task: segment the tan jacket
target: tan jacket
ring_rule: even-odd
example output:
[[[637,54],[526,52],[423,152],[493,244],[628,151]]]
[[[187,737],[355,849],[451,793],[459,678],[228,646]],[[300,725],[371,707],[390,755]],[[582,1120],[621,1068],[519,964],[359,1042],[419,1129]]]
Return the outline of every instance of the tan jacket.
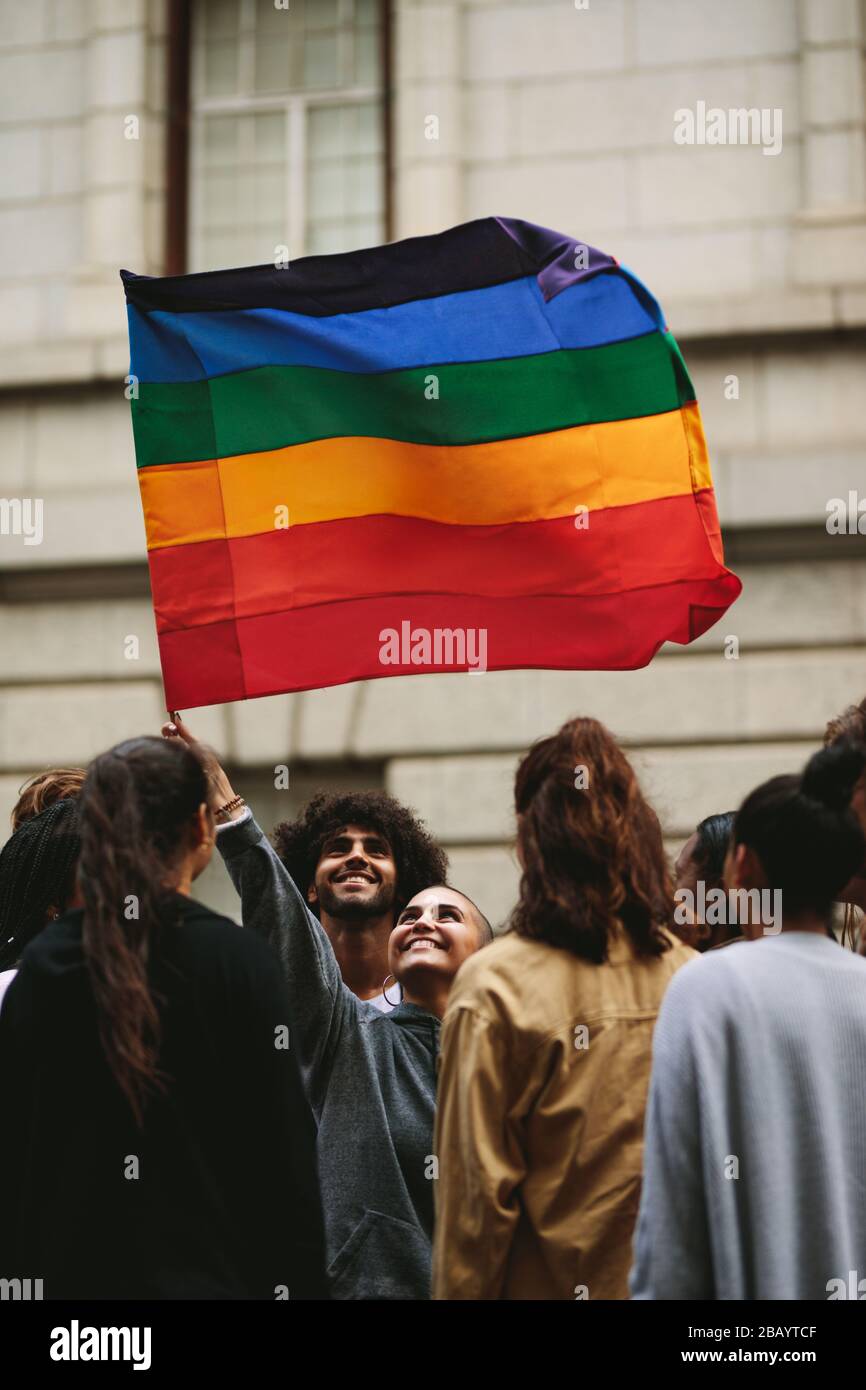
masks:
[[[608,963],[596,966],[555,947],[509,934],[465,962],[452,989],[443,1025],[434,1150],[438,1158],[437,1209],[433,1269],[433,1297],[443,1299],[626,1299],[633,1230],[639,1206],[644,1114],[650,1073],[652,1032],[664,991],[676,970],[697,954],[677,941],[660,958],[637,958],[623,932],[612,941]]]

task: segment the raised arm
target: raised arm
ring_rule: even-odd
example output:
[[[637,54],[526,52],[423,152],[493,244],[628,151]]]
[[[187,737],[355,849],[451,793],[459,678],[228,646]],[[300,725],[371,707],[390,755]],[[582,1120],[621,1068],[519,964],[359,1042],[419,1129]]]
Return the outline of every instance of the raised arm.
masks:
[[[344,984],[330,943],[318,919],[309,909],[281,860],[249,811],[241,807],[230,812],[231,819],[217,828],[217,845],[241,900],[243,925],[268,941],[277,953],[287,985],[301,1071],[311,1103],[318,1111],[328,1079],[334,1045],[340,1030],[358,1010],[358,1002]],[[212,750],[197,742],[182,721],[163,727],[167,737],[180,737],[196,749],[205,761],[215,809],[236,800],[233,788]]]

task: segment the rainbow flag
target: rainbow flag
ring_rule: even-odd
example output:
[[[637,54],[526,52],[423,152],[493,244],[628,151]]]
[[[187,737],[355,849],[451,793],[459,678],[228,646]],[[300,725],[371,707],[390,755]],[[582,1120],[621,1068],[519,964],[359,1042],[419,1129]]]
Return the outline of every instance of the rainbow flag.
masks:
[[[377,677],[440,670],[524,668],[621,669],[646,665],[665,639],[686,644],[714,623],[741,591],[738,579],[725,568],[702,423],[688,372],[655,298],[612,257],[569,237],[522,221],[489,217],[434,235],[346,254],[305,258],[294,263],[153,279],[121,271],[128,304],[133,426],[167,706],[179,709]]]

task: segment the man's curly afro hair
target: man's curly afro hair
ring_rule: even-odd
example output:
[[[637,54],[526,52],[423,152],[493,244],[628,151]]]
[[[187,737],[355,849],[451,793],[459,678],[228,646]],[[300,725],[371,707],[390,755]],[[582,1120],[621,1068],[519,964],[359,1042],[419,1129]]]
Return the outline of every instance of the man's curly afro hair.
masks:
[[[387,839],[392,851],[397,871],[395,907],[398,914],[417,892],[447,881],[448,856],[429,834],[421,821],[390,794],[379,790],[330,794],[317,793],[295,821],[281,823],[274,827],[273,840],[277,853],[304,897],[314,878],[324,842],[329,836],[342,827],[351,824],[372,829]]]

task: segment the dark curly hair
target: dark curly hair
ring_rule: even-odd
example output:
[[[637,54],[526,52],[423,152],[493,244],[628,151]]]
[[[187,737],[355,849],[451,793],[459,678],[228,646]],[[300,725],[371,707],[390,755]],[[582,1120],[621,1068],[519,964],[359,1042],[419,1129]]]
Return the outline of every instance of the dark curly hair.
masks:
[[[521,936],[542,940],[596,964],[607,960],[610,933],[622,924],[639,954],[658,957],[673,943],[664,930],[673,919],[673,891],[657,816],[643,796],[632,766],[609,731],[595,719],[577,718],[565,724],[558,733],[535,744],[518,766],[515,788],[519,855],[523,867],[518,904],[511,917],[511,927]],[[585,768],[586,781],[574,775]]]
[[[844,739],[866,742],[866,696],[858,704],[849,706],[838,716],[829,721],[826,727],[824,738],[824,745],[828,746]]]
[[[296,820],[275,825],[272,839],[277,853],[304,897],[313,881],[323,846],[327,838],[341,827],[352,824],[372,829],[384,837],[391,847],[396,867],[395,912],[399,914],[415,894],[434,885],[446,883],[448,856],[429,834],[421,821],[390,794],[379,790],[331,794],[317,793]]]

